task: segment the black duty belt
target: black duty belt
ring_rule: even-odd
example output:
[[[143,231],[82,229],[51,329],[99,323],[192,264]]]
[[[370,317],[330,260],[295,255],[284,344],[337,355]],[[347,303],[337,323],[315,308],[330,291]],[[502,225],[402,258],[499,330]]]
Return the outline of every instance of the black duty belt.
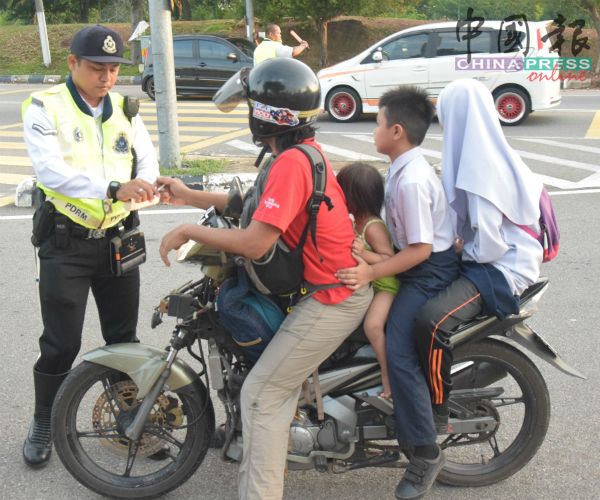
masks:
[[[121,223],[109,228],[103,229],[90,229],[82,226],[70,220],[69,224],[71,237],[78,239],[102,239],[108,237],[113,237],[117,235],[121,231],[123,227]]]

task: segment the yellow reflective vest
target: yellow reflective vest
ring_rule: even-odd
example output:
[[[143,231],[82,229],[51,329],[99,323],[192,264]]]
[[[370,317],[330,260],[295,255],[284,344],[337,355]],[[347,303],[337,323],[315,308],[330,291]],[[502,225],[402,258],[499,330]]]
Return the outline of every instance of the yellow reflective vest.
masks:
[[[61,153],[66,164],[93,177],[126,183],[131,179],[133,160],[131,148],[134,137],[134,126],[123,112],[123,97],[117,93],[110,92],[105,96],[103,113],[96,120],[89,114],[89,109],[69,78],[68,83],[55,86],[47,90],[34,93],[22,104],[22,116],[34,98],[42,102],[46,111],[54,121]],[[123,202],[112,203],[108,200],[82,198],[78,199],[65,196],[55,192],[38,182],[38,186],[46,193],[46,199],[52,202],[58,211],[64,214],[76,223],[89,228],[107,228],[115,225],[130,213],[125,211]],[[99,144],[98,126],[102,128],[103,144]]]
[[[283,42],[265,39],[254,51],[254,64],[255,66],[261,62],[268,59],[272,58],[277,57],[276,51],[277,45]]]

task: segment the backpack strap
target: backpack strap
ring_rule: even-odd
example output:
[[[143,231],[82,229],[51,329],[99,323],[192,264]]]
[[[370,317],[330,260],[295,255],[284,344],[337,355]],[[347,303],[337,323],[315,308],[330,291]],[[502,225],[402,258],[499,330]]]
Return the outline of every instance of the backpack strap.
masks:
[[[317,216],[320,209],[321,203],[325,203],[329,211],[334,208],[332,201],[325,193],[327,182],[327,172],[325,160],[321,152],[314,147],[304,144],[298,144],[292,148],[297,149],[303,152],[308,159],[311,165],[313,181],[313,191],[307,203],[306,210],[309,215],[309,223],[311,234],[315,248],[321,262],[324,262],[318,250],[316,238]],[[306,228],[300,243],[303,246],[306,235]]]

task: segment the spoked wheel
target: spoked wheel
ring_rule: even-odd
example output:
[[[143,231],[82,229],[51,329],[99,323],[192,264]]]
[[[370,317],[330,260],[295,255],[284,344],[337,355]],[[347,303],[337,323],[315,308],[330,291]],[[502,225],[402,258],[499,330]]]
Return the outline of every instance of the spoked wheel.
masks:
[[[503,392],[500,396],[471,403],[467,409],[478,417],[494,417],[497,427],[490,431],[473,434],[452,435],[445,438],[440,437],[439,443],[445,449],[446,464],[438,477],[439,482],[455,486],[481,486],[496,483],[514,474],[526,465],[536,453],[544,440],[550,419],[550,401],[545,381],[534,363],[517,349],[506,343],[496,340],[488,339],[457,350],[452,368],[456,389],[470,389],[487,387],[502,388]]]
[[[199,417],[206,402],[204,396],[197,390],[184,393],[164,392],[157,398],[143,433],[137,442],[130,441],[123,433],[133,420],[141,402],[136,399],[138,387],[127,375],[106,367],[84,361],[71,372],[61,387],[53,406],[52,430],[56,451],[67,470],[84,486],[107,497],[118,499],[145,499],[160,496],[180,486],[197,470],[206,455],[214,427],[214,415],[212,405]],[[167,457],[163,460],[151,459],[158,451]]]
[[[354,121],[360,116],[362,109],[360,98],[355,91],[349,88],[341,88],[333,91],[328,99],[327,106],[327,110],[329,114],[335,121],[346,122]]]
[[[526,119],[530,112],[530,107],[529,100],[525,94],[520,90],[516,88],[506,88],[494,95],[495,103],[499,119],[502,125],[508,126],[512,126],[520,124]]]

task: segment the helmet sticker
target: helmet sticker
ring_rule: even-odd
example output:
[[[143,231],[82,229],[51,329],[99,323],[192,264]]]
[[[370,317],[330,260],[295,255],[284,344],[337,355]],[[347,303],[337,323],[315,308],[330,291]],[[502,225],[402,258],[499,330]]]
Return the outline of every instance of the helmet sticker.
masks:
[[[299,124],[298,111],[293,111],[287,108],[280,108],[260,103],[255,100],[252,114],[254,117],[260,120],[281,125],[290,126],[295,126]]]

